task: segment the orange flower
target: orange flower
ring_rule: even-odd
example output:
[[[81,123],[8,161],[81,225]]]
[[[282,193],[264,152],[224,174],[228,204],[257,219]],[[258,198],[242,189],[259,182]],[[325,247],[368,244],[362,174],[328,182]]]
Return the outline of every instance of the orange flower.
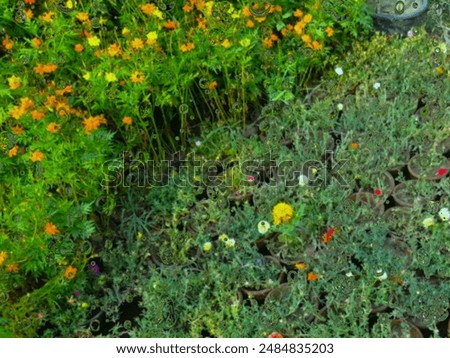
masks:
[[[56,133],[61,129],[61,125],[60,125],[56,123],[52,122],[47,125],[46,130],[52,133]]]
[[[34,38],[30,41],[32,41],[33,46],[37,48],[37,47],[41,46],[42,42],[41,40],[37,38]]]
[[[272,332],[268,337],[269,338],[284,338],[280,333],[276,332]]]
[[[73,88],[72,85],[68,85],[66,86],[62,89],[60,90],[56,90],[55,93],[60,96],[61,96],[67,93],[71,93],[73,92]],[[66,102],[61,102],[64,103]],[[66,106],[68,106],[67,104]]]
[[[352,147],[350,148],[354,150],[358,149],[359,145],[357,142],[352,142],[350,146]]]
[[[6,268],[7,272],[12,273],[17,273],[19,271],[19,267],[18,264],[9,264],[11,265],[7,265]]]
[[[325,30],[325,33],[326,31],[328,37],[332,37],[334,33],[334,32],[333,28],[329,27],[328,26]]]
[[[442,75],[444,73],[444,69],[441,67],[436,67],[436,73],[437,71],[438,75]]]
[[[20,126],[16,124],[12,129],[13,133],[17,135],[22,135],[24,131],[23,127]]]
[[[242,9],[242,13],[244,17],[251,17],[252,15],[252,13],[250,11],[248,6],[246,6]]]
[[[128,125],[132,125],[133,121],[131,117],[127,116],[123,118],[122,121],[124,124]]]
[[[215,81],[211,82],[208,86],[209,91],[210,90],[214,90],[217,86],[218,85],[217,81]]]
[[[308,281],[314,281],[318,279],[318,275],[313,272],[309,272],[307,278]]]
[[[107,124],[106,119],[104,119],[103,115],[99,115],[95,116],[92,116],[88,118],[83,120],[83,123],[85,127],[86,134],[89,135],[90,135],[92,130],[96,130],[101,124]]]
[[[147,4],[140,5],[140,8],[143,13],[147,15],[152,15],[156,9],[156,8],[155,4],[149,3],[145,3]]]
[[[177,26],[175,21],[171,20],[167,21],[167,23],[162,26],[165,28],[171,30],[176,29]]]
[[[24,13],[27,19],[32,19],[34,16],[34,14],[32,10],[31,9],[27,9],[23,11],[25,12]]]
[[[307,45],[311,43],[311,41],[312,41],[310,36],[306,34],[303,34],[301,37],[302,41],[307,44]]]
[[[17,120],[21,118],[22,116],[26,114],[26,110],[20,106],[13,106],[13,107],[10,111],[10,115],[15,119]]]
[[[136,83],[142,83],[145,79],[145,77],[141,71],[136,70],[131,76],[130,78],[131,82]]]
[[[252,20],[248,20],[246,23],[246,26],[249,28],[254,28],[255,26],[254,22]]]
[[[74,46],[74,50],[77,52],[82,52],[84,50],[84,46],[81,44],[75,44]]]
[[[303,19],[303,21],[307,24],[311,22],[313,18],[311,14],[306,14]]]
[[[75,278],[78,270],[74,267],[70,265],[66,268],[64,275],[64,278],[71,280]]]
[[[131,41],[131,45],[134,50],[138,50],[144,48],[144,43],[140,38],[136,38]]]
[[[60,233],[60,231],[57,227],[57,226],[50,222],[47,222],[46,225],[45,229],[45,233],[49,235],[55,235]]]
[[[304,14],[303,13],[300,9],[298,9],[294,12],[293,16],[294,14],[294,17],[301,18],[302,18]]]
[[[27,97],[23,97],[25,98],[21,98],[21,106],[25,111],[29,111],[27,110],[34,108],[34,102],[30,99]]]
[[[120,46],[120,45],[115,44],[111,44],[108,48],[108,50],[107,51],[109,56],[112,57],[122,55],[122,50]]]
[[[40,19],[45,22],[47,23],[51,23],[54,19],[56,16],[55,12],[51,11],[49,11],[40,16]]]
[[[320,50],[322,49],[322,45],[321,43],[317,41],[313,41],[310,45],[307,46],[311,47],[314,50]]]
[[[7,37],[8,38],[6,38],[2,41],[2,45],[4,46],[6,50],[11,50],[13,48],[14,44],[14,43],[11,39]]]
[[[4,262],[7,258],[8,256],[7,252],[3,251],[1,251],[0,254],[0,266],[2,266]]]
[[[8,157],[12,157],[17,155],[19,147],[17,146],[19,145],[16,145],[8,151]]]
[[[192,11],[193,11],[193,7],[191,5],[187,4],[185,4],[182,8],[184,12],[188,12],[188,13]]]
[[[30,157],[30,160],[34,162],[38,161],[42,161],[43,160],[45,156],[41,151],[37,150],[33,152]]]
[[[79,12],[76,17],[80,22],[85,22],[89,20],[89,16],[88,13],[83,12]]]
[[[180,46],[181,51],[184,52],[188,52],[194,49],[195,47],[196,46],[192,43],[186,43],[188,44],[184,44]]]
[[[35,0],[24,0],[25,3],[29,5],[33,5],[35,2]]]
[[[40,74],[38,75],[43,75],[47,73],[51,73],[55,71],[58,67],[58,65],[51,63],[49,64],[39,64],[35,67],[34,68],[35,73]]]
[[[10,89],[14,90],[20,87],[21,86],[21,82],[20,78],[14,75],[6,79],[8,80],[8,84],[10,88]]]

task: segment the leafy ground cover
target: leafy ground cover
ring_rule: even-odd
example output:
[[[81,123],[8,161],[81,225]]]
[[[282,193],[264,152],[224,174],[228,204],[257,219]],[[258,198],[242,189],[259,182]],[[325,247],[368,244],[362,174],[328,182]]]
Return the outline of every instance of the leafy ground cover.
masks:
[[[291,337],[447,337],[449,328],[450,114],[448,4],[434,1],[422,27],[412,28],[405,36],[377,34],[372,27],[371,10],[363,1],[325,1],[238,2],[190,0],[181,2],[53,1],[27,0],[0,4],[1,16],[0,155],[0,336],[33,337],[257,337],[275,335]]]

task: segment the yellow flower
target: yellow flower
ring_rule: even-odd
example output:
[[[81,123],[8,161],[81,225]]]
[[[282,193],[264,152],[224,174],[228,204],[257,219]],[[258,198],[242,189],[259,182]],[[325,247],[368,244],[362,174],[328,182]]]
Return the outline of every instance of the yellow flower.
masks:
[[[153,13],[154,16],[160,19],[163,19],[163,13],[158,9],[156,9]]]
[[[207,243],[203,244],[203,250],[206,252],[210,251],[212,249],[212,245],[211,242],[205,242]]]
[[[114,82],[118,80],[115,74],[111,72],[109,72],[105,74],[105,78],[107,82]]]
[[[92,36],[88,38],[88,44],[92,47],[98,47],[100,44],[100,39],[96,36]]]
[[[297,263],[294,265],[297,269],[302,270],[306,269],[307,265],[304,263],[298,262],[300,263]]]
[[[147,39],[146,42],[148,45],[152,45],[155,44],[158,37],[158,35],[155,31],[151,31],[146,35]]]
[[[5,251],[1,251],[0,254],[0,266],[2,266],[4,262],[7,258],[8,256],[6,252]]]
[[[224,241],[228,240],[229,236],[228,238],[228,235],[224,234],[222,234],[219,236],[219,240],[224,242]]]
[[[251,40],[247,38],[245,39],[244,39],[239,42],[242,47],[247,47],[251,44]]]
[[[136,38],[131,41],[131,45],[134,50],[138,50],[143,48],[144,47],[144,43],[140,38]]]
[[[118,56],[122,54],[122,50],[120,46],[120,45],[115,44],[111,44],[108,48],[107,52],[110,57]]]
[[[89,20],[89,16],[88,13],[83,12],[79,12],[81,13],[78,13],[76,17],[79,21],[84,22],[88,21]]]
[[[19,145],[16,145],[8,151],[8,157],[12,157],[17,155],[19,147],[17,146]]]
[[[438,75],[442,75],[444,73],[444,69],[441,67],[436,67],[436,73],[437,71]]]
[[[194,49],[195,47],[196,46],[192,43],[186,43],[188,44],[184,44],[180,46],[180,50],[183,52],[188,52]]]
[[[326,31],[328,37],[332,37],[334,33],[334,32],[333,28],[329,27],[328,26],[325,30],[325,33]]]
[[[13,91],[21,86],[21,83],[20,78],[14,75],[7,79],[8,81],[9,86]]]
[[[89,80],[91,77],[91,72],[87,72],[82,76],[85,80]]]
[[[235,246],[235,240],[233,239],[227,239],[225,243],[225,248],[228,249],[229,249]]]
[[[131,76],[130,78],[131,82],[136,83],[142,83],[145,79],[145,77],[141,71],[136,70]]]
[[[435,221],[433,217],[429,217],[425,219],[424,219],[422,223],[425,228],[427,228],[435,224]]]
[[[33,152],[30,157],[30,160],[34,162],[38,161],[42,161],[43,160],[45,156],[41,151],[37,150]]]
[[[227,39],[226,39],[220,44],[225,48],[227,48],[231,46],[231,42]]]
[[[301,37],[302,41],[306,43],[307,44],[311,43],[311,41],[312,41],[310,36],[306,34],[303,34]]]
[[[313,18],[311,14],[306,14],[303,19],[303,21],[307,24],[311,22]]]
[[[299,9],[298,9],[294,12],[293,16],[294,14],[294,17],[301,18],[303,17],[303,12]]]
[[[127,27],[124,27],[122,30],[122,35],[125,36],[129,36],[131,32],[130,31]]]
[[[47,23],[51,23],[55,17],[56,16],[55,12],[51,11],[49,11],[40,16],[40,19],[45,22]]]
[[[57,133],[60,129],[61,127],[62,126],[56,123],[52,122],[47,125],[46,130],[52,133]]]
[[[131,117],[127,116],[123,118],[122,121],[124,124],[128,125],[132,125],[133,121]]]
[[[292,218],[294,214],[294,210],[292,206],[284,202],[280,202],[273,207],[272,213],[274,225],[278,225],[282,223],[288,223]]]

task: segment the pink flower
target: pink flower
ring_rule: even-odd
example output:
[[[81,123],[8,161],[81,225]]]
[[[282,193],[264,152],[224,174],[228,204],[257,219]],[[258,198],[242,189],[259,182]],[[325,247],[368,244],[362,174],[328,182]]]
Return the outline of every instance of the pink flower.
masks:
[[[382,194],[382,190],[378,188],[377,187],[374,191],[374,193],[376,196],[380,196]]]
[[[255,177],[250,175],[248,176],[247,177],[247,181],[250,182],[254,182],[255,181]]]

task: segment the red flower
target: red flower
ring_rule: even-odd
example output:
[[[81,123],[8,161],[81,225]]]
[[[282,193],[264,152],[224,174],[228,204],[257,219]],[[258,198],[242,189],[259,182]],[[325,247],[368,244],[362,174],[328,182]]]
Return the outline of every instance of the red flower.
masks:
[[[280,333],[276,332],[272,332],[268,337],[269,338],[284,338]]]
[[[334,229],[332,228],[330,228],[324,236],[323,234],[322,241],[325,243],[327,243],[332,240],[332,238],[334,233]]]
[[[445,176],[447,174],[448,170],[447,168],[439,168],[437,171],[437,175],[441,177]]]
[[[248,177],[247,175],[247,180],[248,182],[252,182],[255,181],[255,177],[250,175]]]
[[[382,194],[382,190],[378,188],[377,187],[374,191],[374,193],[376,196],[380,196]]]

